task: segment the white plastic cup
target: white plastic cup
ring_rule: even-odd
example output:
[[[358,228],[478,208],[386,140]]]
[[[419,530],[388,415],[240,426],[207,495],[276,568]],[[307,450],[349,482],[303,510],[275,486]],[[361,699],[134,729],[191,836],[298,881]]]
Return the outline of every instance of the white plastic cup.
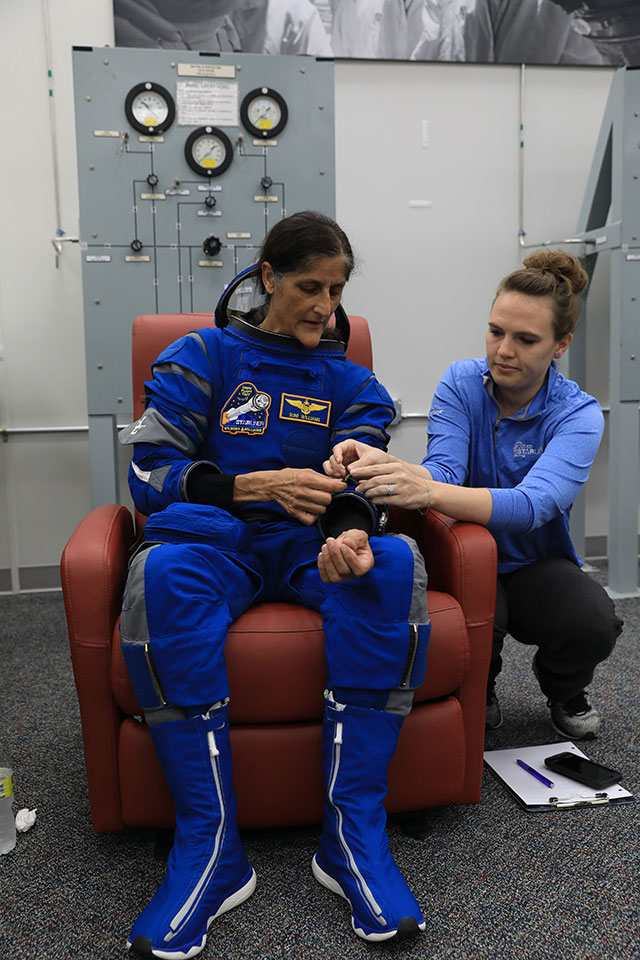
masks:
[[[13,800],[13,770],[8,767],[0,767],[0,855],[8,853],[16,846],[16,832],[15,819],[12,808]]]

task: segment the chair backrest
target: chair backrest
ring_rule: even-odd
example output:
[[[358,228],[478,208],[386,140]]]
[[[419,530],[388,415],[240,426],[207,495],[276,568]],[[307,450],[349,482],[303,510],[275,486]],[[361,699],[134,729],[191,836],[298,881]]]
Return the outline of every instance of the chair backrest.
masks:
[[[209,313],[191,313],[187,314],[154,314],[137,316],[134,321],[132,331],[132,371],[134,419],[140,417],[144,410],[144,382],[151,377],[151,366],[161,352],[170,344],[192,330],[214,325],[213,315]],[[351,334],[346,357],[358,364],[372,369],[372,349],[369,328],[365,317],[349,315]]]

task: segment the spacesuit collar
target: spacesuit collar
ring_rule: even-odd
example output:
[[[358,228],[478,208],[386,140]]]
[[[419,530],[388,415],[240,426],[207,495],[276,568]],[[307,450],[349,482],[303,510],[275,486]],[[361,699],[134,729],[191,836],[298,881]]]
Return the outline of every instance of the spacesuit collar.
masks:
[[[322,338],[317,346],[312,348],[306,347],[293,337],[263,329],[251,323],[240,313],[229,313],[229,321],[228,326],[258,342],[286,347],[289,349],[298,350],[303,353],[316,352],[345,353],[345,346],[343,342],[328,338]]]

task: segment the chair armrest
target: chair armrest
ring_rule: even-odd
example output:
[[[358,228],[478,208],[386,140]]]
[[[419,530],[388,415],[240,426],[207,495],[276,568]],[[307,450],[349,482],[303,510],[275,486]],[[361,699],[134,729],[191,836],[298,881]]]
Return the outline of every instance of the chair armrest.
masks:
[[[389,527],[391,531],[403,533],[414,538],[425,560],[429,588],[451,594],[461,605],[468,625],[483,624],[494,619],[497,561],[497,549],[494,538],[488,530],[479,524],[457,521],[435,510],[429,510],[424,516],[418,512],[392,507],[390,511]]]
[[[117,742],[120,718],[111,687],[110,668],[113,631],[119,615],[126,576],[129,551],[134,539],[133,521],[128,510],[120,505],[107,505],[96,508],[79,523],[64,549],[61,560],[61,577],[73,668],[80,710],[87,776],[94,828],[98,831],[122,829],[117,756]]]

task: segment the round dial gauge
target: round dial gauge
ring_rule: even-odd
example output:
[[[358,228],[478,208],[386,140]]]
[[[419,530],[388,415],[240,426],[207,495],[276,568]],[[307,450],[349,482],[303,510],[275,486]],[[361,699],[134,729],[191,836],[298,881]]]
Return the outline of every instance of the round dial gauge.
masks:
[[[231,165],[233,154],[233,147],[227,135],[218,127],[205,126],[194,130],[187,139],[185,146],[185,158],[190,167],[198,174],[208,177],[217,176],[223,173]]]
[[[151,82],[144,82],[133,87],[127,95],[125,102],[125,113],[128,121],[133,128],[142,133],[153,136],[164,133],[173,123],[175,116],[175,103],[170,93],[161,85]]]
[[[243,125],[252,136],[259,138],[270,138],[278,136],[286,125],[288,118],[288,107],[283,97],[273,89],[266,87],[260,87],[248,93],[242,101],[240,114]]]

